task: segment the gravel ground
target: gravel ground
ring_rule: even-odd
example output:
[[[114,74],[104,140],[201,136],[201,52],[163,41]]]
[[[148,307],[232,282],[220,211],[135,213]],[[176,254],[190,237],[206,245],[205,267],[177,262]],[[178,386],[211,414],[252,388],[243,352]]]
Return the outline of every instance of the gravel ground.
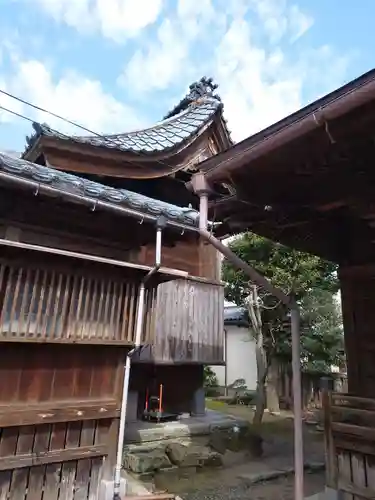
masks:
[[[249,487],[244,484],[239,484],[232,486],[219,485],[214,488],[208,489],[202,489],[190,492],[180,495],[183,500],[294,500],[294,476],[289,476],[272,481],[257,484]],[[309,496],[324,490],[325,478],[324,473],[305,474],[305,496]],[[218,482],[221,480],[218,477]]]

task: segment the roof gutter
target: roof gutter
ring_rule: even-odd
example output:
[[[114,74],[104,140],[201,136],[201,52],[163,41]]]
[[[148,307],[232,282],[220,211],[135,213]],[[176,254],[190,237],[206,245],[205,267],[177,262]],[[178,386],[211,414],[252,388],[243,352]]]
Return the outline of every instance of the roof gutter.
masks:
[[[349,88],[346,92],[331,99],[326,103],[322,102],[319,107],[299,116],[297,111],[295,120],[274,132],[267,136],[267,129],[263,131],[263,138],[255,142],[251,141],[252,137],[246,139],[232,148],[219,155],[219,158],[212,157],[201,165],[207,180],[211,182],[218,179],[225,177],[227,173],[237,169],[283,145],[308,133],[313,130],[322,126],[329,121],[337,118],[370,101],[375,98],[375,76],[370,79],[366,78],[363,83],[357,82],[355,86],[348,84]],[[245,142],[251,142],[246,148]]]
[[[74,203],[88,206],[93,211],[100,208],[118,215],[134,217],[142,221],[152,222],[156,223],[161,214],[153,215],[129,208],[117,205],[82,195],[73,193],[55,188],[51,186],[39,183],[35,181],[19,177],[6,173],[0,171],[0,182],[18,186],[25,188],[33,189],[35,195],[42,194],[55,198],[61,198],[67,201]],[[167,219],[166,226],[177,229],[181,231],[188,231],[197,232],[199,228]]]

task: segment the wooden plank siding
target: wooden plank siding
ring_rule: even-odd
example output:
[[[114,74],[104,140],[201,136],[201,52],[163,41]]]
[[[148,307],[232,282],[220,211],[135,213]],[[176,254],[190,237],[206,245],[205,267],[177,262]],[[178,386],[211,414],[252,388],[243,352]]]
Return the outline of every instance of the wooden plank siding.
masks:
[[[374,335],[375,315],[375,266],[353,266],[351,267],[341,267],[339,275],[341,292],[345,342],[345,348],[347,360],[348,384],[349,393],[368,398],[375,398],[375,339]]]
[[[11,341],[103,344],[132,345],[134,341],[134,332],[139,284],[135,279],[127,280],[123,277],[115,274],[112,268],[109,272],[96,275],[90,271],[86,272],[78,268],[64,269],[26,261],[14,262],[0,258],[0,341]],[[146,341],[151,333],[152,323],[150,314],[155,296],[155,291],[151,289],[146,291],[145,323],[143,341]]]
[[[375,499],[375,399],[363,398],[340,393],[327,393],[323,396],[325,431],[327,485],[342,492],[342,499],[349,500]]]
[[[103,466],[104,458],[108,451],[106,443],[110,420],[95,420],[84,422],[74,422],[49,425],[49,424],[4,428],[0,434],[0,500],[16,499],[23,500],[61,499],[72,500],[93,500],[98,498],[98,492]]]
[[[155,334],[151,345],[143,349],[139,354],[138,361],[145,362],[165,363],[169,364],[184,363],[222,364],[224,360],[224,289],[222,285],[195,282],[188,280],[173,280],[159,285],[152,313]]]
[[[9,342],[2,344],[0,360],[0,500],[13,499],[33,499],[37,500],[57,498],[91,500],[96,499],[100,480],[106,472],[112,475],[116,446],[116,437],[119,419],[123,361],[129,348],[110,345],[97,345]]]

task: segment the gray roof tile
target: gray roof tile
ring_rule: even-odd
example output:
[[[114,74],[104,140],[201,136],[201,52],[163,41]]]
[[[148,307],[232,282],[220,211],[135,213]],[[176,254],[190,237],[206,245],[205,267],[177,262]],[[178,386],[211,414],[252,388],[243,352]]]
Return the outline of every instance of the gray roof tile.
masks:
[[[145,154],[151,154],[166,151],[181,145],[200,133],[212,122],[217,112],[221,109],[222,105],[220,101],[213,97],[204,97],[189,105],[187,109],[176,115],[164,120],[150,128],[121,134],[94,136],[69,136],[56,131],[52,129],[47,125],[34,123],[33,126],[36,133],[30,138],[28,138],[28,148],[30,148],[40,136],[50,137],[98,147],[103,147],[126,152],[133,152]]]
[[[229,305],[224,307],[224,325],[249,326],[249,322],[247,310],[243,307]]]
[[[20,178],[30,179],[41,184],[49,185],[63,192],[83,195],[92,199],[104,201],[140,211],[152,215],[164,215],[168,220],[181,223],[188,226],[197,227],[199,215],[197,211],[190,208],[183,208],[133,192],[123,189],[117,189],[98,183],[84,179],[74,175],[50,168],[32,163],[22,159],[12,157],[4,153],[0,153],[0,171],[7,173]]]

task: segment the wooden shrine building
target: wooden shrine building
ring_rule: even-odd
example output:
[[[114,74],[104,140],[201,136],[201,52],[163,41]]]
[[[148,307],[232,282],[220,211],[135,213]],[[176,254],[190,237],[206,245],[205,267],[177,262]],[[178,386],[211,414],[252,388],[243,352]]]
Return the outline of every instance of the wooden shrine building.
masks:
[[[289,246],[321,256],[338,264],[341,287],[348,374],[349,395],[332,394],[326,404],[327,480],[329,485],[344,492],[344,499],[375,498],[375,212],[375,169],[373,164],[375,157],[375,69],[275,124],[205,161],[200,167],[211,187],[211,211],[222,224],[218,230],[220,236],[231,235],[249,230]]]
[[[143,321],[142,344],[151,346],[131,370],[128,418],[137,418],[142,412],[150,378],[164,386],[163,406],[169,411],[198,413],[204,410],[196,403],[203,384],[203,365],[223,364],[223,293],[216,251],[199,241],[197,199],[185,186],[200,161],[229,147],[231,142],[222,114],[222,107],[210,80],[204,79],[190,87],[190,92],[162,122],[146,130],[110,136],[67,137],[43,125],[34,125],[35,134],[28,139],[27,149],[20,160],[0,153],[0,499],[96,499],[100,479],[113,477],[119,421],[124,364],[127,353],[134,345],[139,285],[155,263],[156,222],[162,217],[164,226],[162,233],[161,266],[147,283]]]

